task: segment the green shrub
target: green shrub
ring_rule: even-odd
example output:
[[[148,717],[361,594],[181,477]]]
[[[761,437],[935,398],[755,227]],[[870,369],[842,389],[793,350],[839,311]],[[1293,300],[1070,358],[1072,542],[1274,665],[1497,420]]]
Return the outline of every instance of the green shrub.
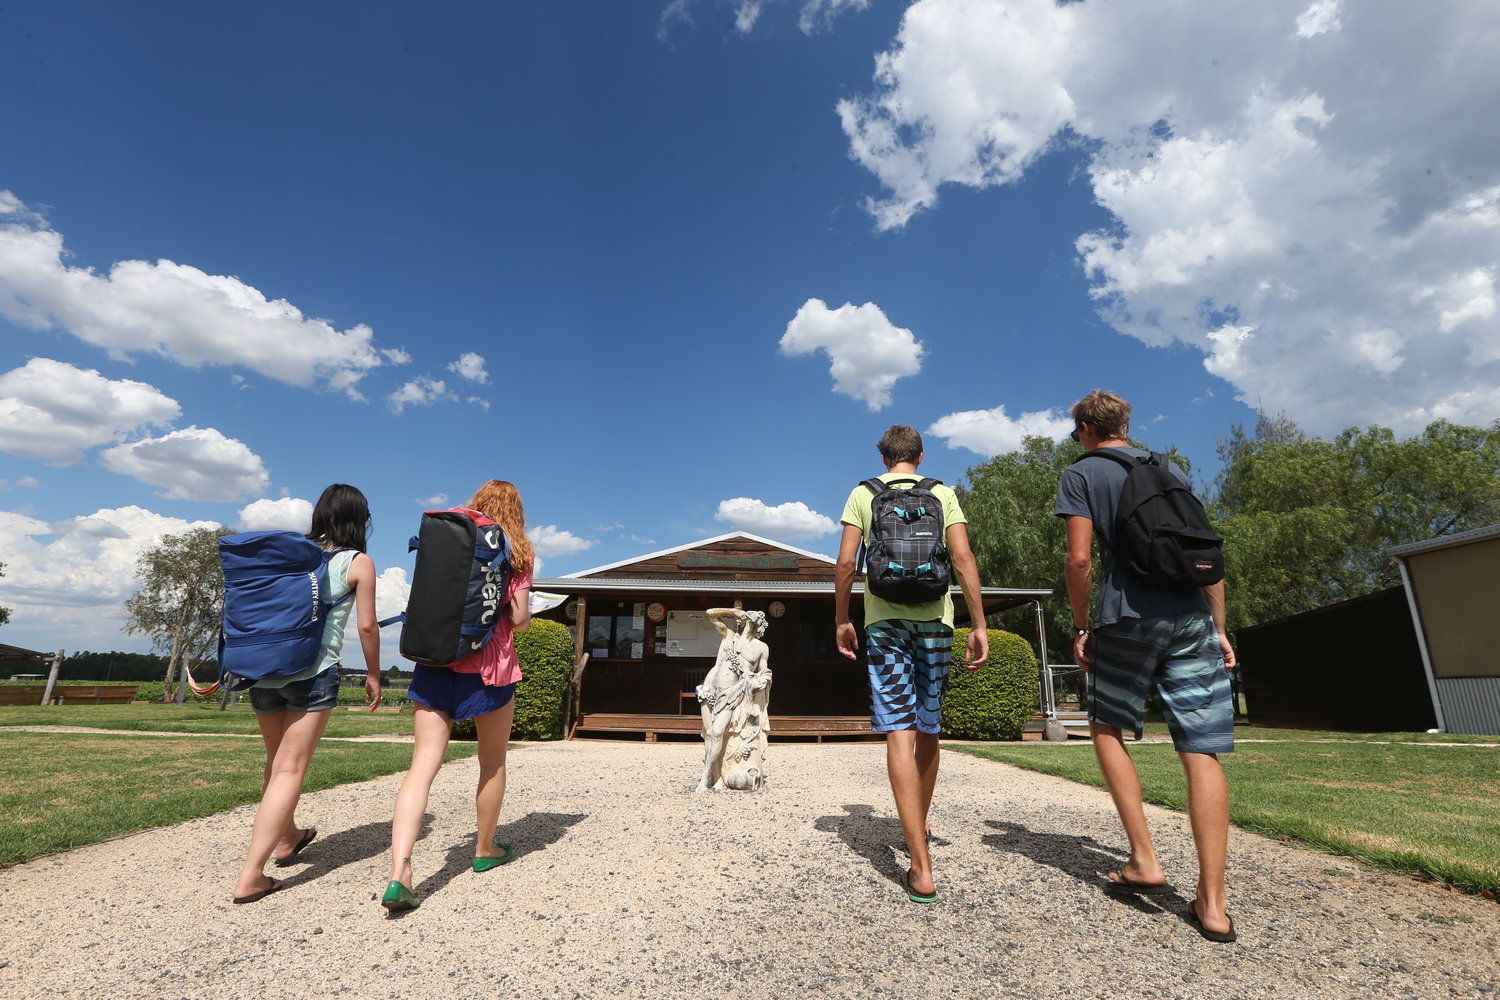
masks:
[[[995,629],[989,629],[989,657],[984,668],[971,672],[966,667],[967,657],[966,646],[971,629],[959,628],[953,634],[953,663],[943,707],[942,721],[944,734],[952,738],[984,740],[1020,740],[1025,723],[1039,708],[1039,673],[1037,659],[1029,643],[1014,633]]]
[[[512,737],[519,740],[544,740],[561,738],[563,726],[563,706],[572,667],[573,641],[566,627],[557,622],[534,618],[527,630],[514,637],[523,677],[517,688]],[[475,740],[475,728],[472,720],[462,720],[453,726],[453,739]]]

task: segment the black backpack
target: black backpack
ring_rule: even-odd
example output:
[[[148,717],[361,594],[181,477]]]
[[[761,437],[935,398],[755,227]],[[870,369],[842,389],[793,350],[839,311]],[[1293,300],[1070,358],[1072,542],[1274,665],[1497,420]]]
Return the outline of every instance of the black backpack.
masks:
[[[871,522],[867,548],[862,543],[860,559],[868,562],[867,589],[878,597],[896,604],[911,605],[925,603],[941,598],[949,589],[951,563],[945,543],[945,528],[942,503],[931,490],[941,483],[936,479],[912,477],[885,482],[873,477],[860,483],[874,493],[871,505]],[[913,483],[909,488],[898,483]]]
[[[1223,539],[1212,530],[1201,502],[1171,470],[1166,456],[1152,451],[1147,458],[1125,455],[1120,448],[1101,448],[1087,452],[1077,462],[1093,456],[1106,457],[1124,466],[1128,472],[1117,503],[1114,552],[1126,570],[1162,589],[1187,591],[1215,584],[1224,578]]]
[[[506,613],[505,598],[510,569],[508,540],[503,530],[485,514],[461,508],[423,513],[418,534],[410,540],[409,549],[417,552],[407,611],[380,624],[404,621],[399,650],[403,657],[430,666],[444,666],[461,660],[483,648],[492,637],[497,616]]]

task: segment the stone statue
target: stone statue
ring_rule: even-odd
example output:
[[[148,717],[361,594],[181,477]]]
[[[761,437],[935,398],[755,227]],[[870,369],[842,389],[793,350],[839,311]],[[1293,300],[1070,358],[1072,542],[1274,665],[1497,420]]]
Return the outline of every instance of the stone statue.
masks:
[[[738,608],[708,609],[707,616],[722,636],[716,662],[696,691],[700,704],[705,744],[704,769],[698,792],[725,789],[758,791],[765,779],[764,757],[770,730],[768,704],[771,676],[768,647],[760,638],[768,627],[764,612],[746,612]],[[724,622],[733,618],[733,630]]]

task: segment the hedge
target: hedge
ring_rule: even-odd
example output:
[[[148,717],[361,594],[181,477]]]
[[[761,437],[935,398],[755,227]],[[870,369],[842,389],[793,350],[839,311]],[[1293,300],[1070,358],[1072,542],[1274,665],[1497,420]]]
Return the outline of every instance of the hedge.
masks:
[[[1039,670],[1036,656],[1029,643],[1014,633],[996,629],[989,629],[989,656],[984,667],[971,672],[966,668],[969,628],[958,628],[953,632],[953,662],[943,706],[942,721],[944,734],[953,738],[983,740],[1020,740],[1026,721],[1039,709]]]
[[[566,626],[550,620],[533,618],[527,631],[514,636],[523,677],[517,688],[512,737],[519,740],[544,740],[561,738],[563,734],[563,707],[573,661],[573,640]],[[453,739],[475,739],[473,720],[465,720],[454,724]]]

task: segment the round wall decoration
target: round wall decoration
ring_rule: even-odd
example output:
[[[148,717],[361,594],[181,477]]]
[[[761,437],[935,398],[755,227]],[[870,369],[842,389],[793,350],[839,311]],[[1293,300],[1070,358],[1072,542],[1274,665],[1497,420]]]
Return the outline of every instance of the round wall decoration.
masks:
[[[768,608],[769,615],[773,618],[780,618],[785,614],[786,608],[782,601],[777,600],[771,602]]]
[[[663,604],[659,602],[652,602],[647,606],[646,611],[647,618],[654,623],[659,623],[665,620],[667,614],[667,610]]]

